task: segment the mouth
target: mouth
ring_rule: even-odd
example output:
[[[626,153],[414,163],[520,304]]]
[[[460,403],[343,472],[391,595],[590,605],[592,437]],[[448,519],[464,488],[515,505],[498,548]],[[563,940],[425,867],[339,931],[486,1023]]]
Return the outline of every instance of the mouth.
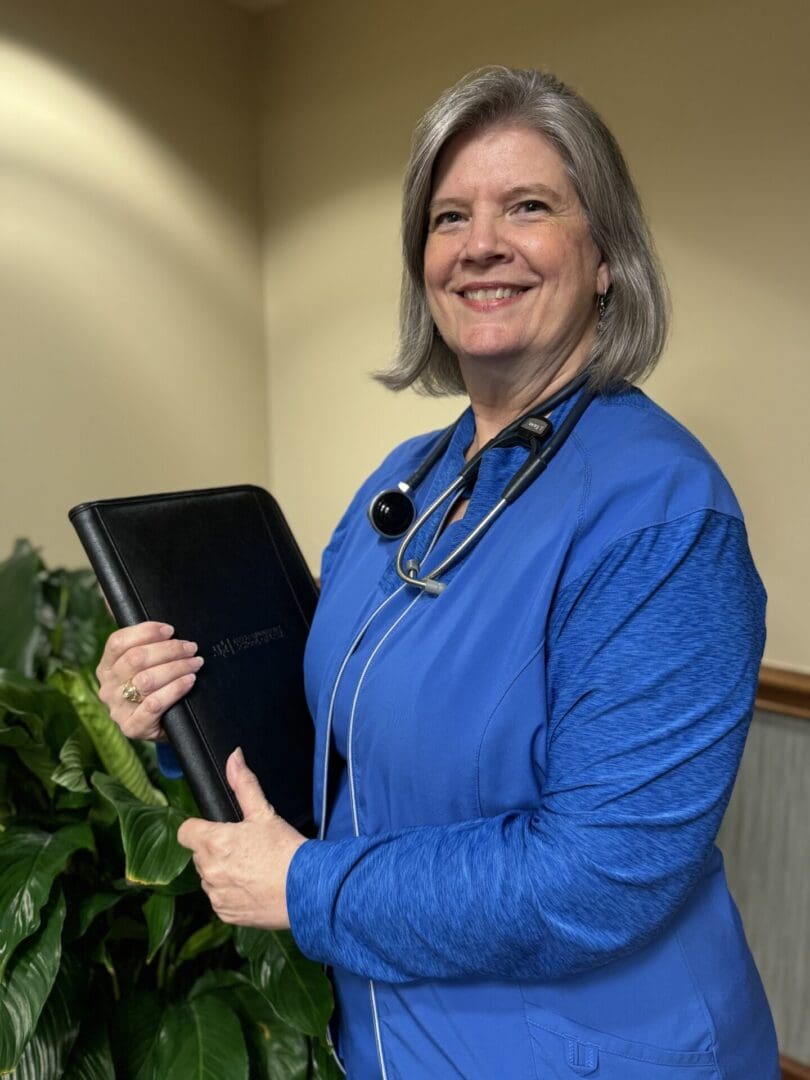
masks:
[[[528,287],[505,285],[493,285],[489,286],[473,286],[458,292],[466,300],[476,302],[489,302],[513,299],[528,291]]]

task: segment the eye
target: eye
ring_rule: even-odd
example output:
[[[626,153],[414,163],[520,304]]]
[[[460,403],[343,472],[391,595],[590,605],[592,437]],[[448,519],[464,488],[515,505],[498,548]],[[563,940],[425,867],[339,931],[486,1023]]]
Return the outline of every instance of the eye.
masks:
[[[530,200],[525,200],[518,204],[517,210],[527,213],[536,213],[549,210],[548,204],[538,199],[528,199]]]
[[[444,226],[458,224],[462,219],[462,214],[454,210],[449,210],[438,213],[434,216],[431,223],[431,228],[435,229]]]

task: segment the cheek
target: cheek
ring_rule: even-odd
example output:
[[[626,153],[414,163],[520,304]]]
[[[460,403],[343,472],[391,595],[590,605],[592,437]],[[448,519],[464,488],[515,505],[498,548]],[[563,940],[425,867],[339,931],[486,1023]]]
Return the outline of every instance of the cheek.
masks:
[[[454,252],[446,242],[429,238],[426,244],[423,259],[423,278],[428,291],[434,290],[438,292],[447,282],[452,272],[455,261]]]

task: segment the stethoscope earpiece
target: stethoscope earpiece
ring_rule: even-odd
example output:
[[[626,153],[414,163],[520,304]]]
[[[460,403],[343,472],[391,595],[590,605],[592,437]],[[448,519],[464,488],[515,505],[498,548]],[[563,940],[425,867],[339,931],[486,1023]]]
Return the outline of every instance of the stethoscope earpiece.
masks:
[[[405,534],[412,524],[416,516],[416,507],[409,493],[399,488],[391,488],[383,491],[373,498],[368,509],[368,517],[375,530],[386,539],[395,539]]]

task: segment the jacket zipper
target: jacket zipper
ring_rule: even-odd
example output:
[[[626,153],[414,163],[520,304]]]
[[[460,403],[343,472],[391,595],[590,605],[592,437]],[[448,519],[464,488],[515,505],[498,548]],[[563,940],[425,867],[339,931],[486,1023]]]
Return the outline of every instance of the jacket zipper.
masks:
[[[346,666],[375,618],[391,600],[407,587],[404,583],[379,604],[365,622],[353,640],[342,661],[334,682],[327,715],[322,782],[321,817],[318,838],[325,839],[327,799],[328,762],[336,694]],[[360,691],[370,665],[380,648],[392,632],[410,611],[423,594],[421,589],[385,633],[372,651],[363,668],[353,697],[347,732],[347,769],[354,836],[360,837],[354,781],[352,748],[355,713]],[[388,1080],[382,1043],[374,980],[369,978],[369,992],[376,1048],[381,1080]],[[423,561],[430,555],[455,504],[455,500],[444,512],[439,525],[426,550]],[[335,1057],[343,1071],[343,1066],[335,1053]]]
[[[363,668],[355,690],[348,724],[347,741],[347,765],[354,834],[358,838],[360,834],[353,771],[353,756],[352,752],[354,723],[358,698],[366,675],[373,660],[384,643],[390,635],[414,606],[422,595],[421,590],[391,625],[374,647]],[[369,978],[369,991],[376,1047],[380,1070],[381,1080],[388,1080],[382,1044],[374,980]]]

